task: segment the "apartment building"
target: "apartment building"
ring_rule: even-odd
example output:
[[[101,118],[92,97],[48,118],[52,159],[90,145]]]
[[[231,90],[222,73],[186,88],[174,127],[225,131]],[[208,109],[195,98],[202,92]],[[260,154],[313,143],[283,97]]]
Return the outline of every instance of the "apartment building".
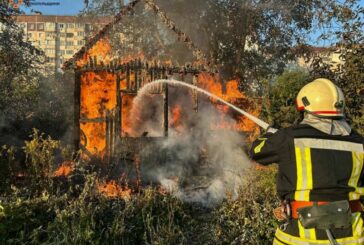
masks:
[[[343,64],[345,62],[344,61],[341,56],[343,51],[339,48],[335,47],[312,47],[311,50],[312,54],[308,57],[300,57],[297,59],[297,63],[300,67],[308,69],[311,65],[313,61],[314,58],[317,57],[321,58],[324,63],[331,65],[331,68],[334,72],[334,70],[338,69],[338,66]]]
[[[74,53],[81,49],[83,45],[85,45],[87,39],[95,32],[92,31],[110,22],[112,18],[108,17],[88,17],[66,16],[33,15],[20,15],[16,17],[16,23],[24,30],[25,38],[38,48],[44,52],[47,58],[45,68],[50,71],[59,70],[64,62],[72,57]]]

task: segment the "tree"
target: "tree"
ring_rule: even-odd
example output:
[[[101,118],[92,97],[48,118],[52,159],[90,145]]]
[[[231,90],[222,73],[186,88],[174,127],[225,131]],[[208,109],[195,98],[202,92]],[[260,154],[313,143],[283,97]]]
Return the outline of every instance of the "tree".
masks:
[[[303,53],[310,52],[305,48],[308,41],[309,33],[320,27],[326,27],[332,24],[333,20],[337,17],[336,10],[343,7],[340,0],[326,0],[322,1],[312,0],[275,1],[259,0],[228,0],[224,1],[210,0],[175,0],[171,1],[163,0],[156,0],[156,2],[180,28],[191,36],[192,40],[207,54],[209,60],[218,66],[221,74],[226,79],[237,78],[241,80],[242,87],[253,92],[259,92],[260,80],[269,79],[282,73],[289,62],[294,60]],[[89,2],[87,12],[101,15],[115,13],[123,4],[110,0],[106,1],[94,0]],[[143,31],[150,29],[152,25],[138,25]],[[155,47],[155,43],[151,43],[151,48]],[[355,4],[359,1],[349,0]],[[347,11],[352,10],[350,5]]]
[[[335,70],[330,64],[326,64],[319,58],[315,59],[311,66],[311,77],[325,77],[330,79],[336,83],[343,91],[346,99],[346,114],[349,121],[358,132],[364,134],[364,62],[364,20],[364,7],[357,3],[357,1],[347,0],[340,5],[333,8],[331,13],[327,14],[335,17],[336,28],[330,33],[326,33],[325,38],[330,34],[336,42],[337,51],[340,52],[343,63],[341,64]]]
[[[295,107],[295,99],[300,89],[306,84],[311,81],[310,76],[308,72],[301,70],[298,69],[294,70],[290,70],[286,71],[281,75],[275,78],[271,84],[270,83],[269,95],[268,99],[270,103],[266,103],[269,107],[265,109],[268,121],[272,123],[276,127],[286,127],[292,125],[300,116]]]
[[[24,41],[24,34],[21,28],[16,25],[13,18],[18,12],[11,8],[6,1],[0,3],[0,17],[2,29],[0,33],[0,88],[0,110],[6,119],[24,118],[36,95],[36,90],[38,86],[38,82],[39,73],[37,69],[41,63],[44,57],[41,51],[36,49],[28,42]]]
[[[0,75],[0,145],[7,144],[23,144],[23,140],[28,138],[32,128],[37,128],[57,138],[63,136],[67,129],[72,117],[71,115],[66,116],[69,111],[71,100],[72,90],[68,83],[69,79],[66,74],[58,77],[46,76],[42,67],[43,62],[46,58],[42,51],[35,48],[31,43],[27,42],[23,30],[15,24],[14,18],[19,12],[11,7],[6,0],[0,3]]]

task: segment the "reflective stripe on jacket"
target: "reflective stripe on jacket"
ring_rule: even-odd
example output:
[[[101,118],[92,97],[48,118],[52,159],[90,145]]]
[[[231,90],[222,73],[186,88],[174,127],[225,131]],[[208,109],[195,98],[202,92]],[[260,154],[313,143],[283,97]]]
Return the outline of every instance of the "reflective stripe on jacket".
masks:
[[[331,243],[327,238],[321,239],[316,238],[316,234],[317,230],[313,229],[306,229],[302,228],[302,234],[299,236],[295,236],[291,235],[286,232],[284,232],[278,228],[276,232],[275,237],[273,241],[273,245],[330,245]],[[353,213],[352,216],[352,235],[341,238],[336,239],[337,243],[341,245],[364,245],[364,236],[363,219],[361,213]],[[323,230],[319,232],[324,232]]]
[[[336,136],[326,134],[308,125],[302,124],[296,126],[283,129],[274,134],[263,135],[254,142],[250,151],[252,159],[263,165],[278,163],[277,193],[282,200],[313,201],[324,201],[355,200],[363,199],[364,193],[364,173],[363,160],[364,152],[363,148],[364,138],[353,131],[349,136]],[[273,244],[330,244],[325,231],[317,229],[304,229],[297,219],[293,219],[284,232],[278,229]],[[332,233],[340,244],[364,244],[363,218],[361,213],[354,213],[352,221],[353,227],[348,229],[333,229]]]
[[[274,163],[278,163],[279,167],[277,185],[277,190],[281,199],[289,200],[308,201],[327,201],[350,200],[359,200],[360,196],[364,196],[363,145],[363,137],[354,132],[347,136],[338,136],[328,135],[308,125],[300,124],[299,126],[282,129],[274,134],[267,134],[257,139],[253,144],[250,153],[252,159],[263,165]]]

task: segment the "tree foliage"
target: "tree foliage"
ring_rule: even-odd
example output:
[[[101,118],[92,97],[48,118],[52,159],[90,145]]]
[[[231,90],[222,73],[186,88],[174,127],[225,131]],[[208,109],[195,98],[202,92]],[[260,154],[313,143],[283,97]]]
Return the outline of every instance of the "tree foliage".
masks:
[[[295,99],[300,89],[306,84],[311,81],[311,77],[307,71],[297,69],[295,70],[287,70],[281,75],[275,78],[271,84],[269,84],[268,93],[269,94],[268,98],[269,102],[265,105],[269,108],[265,108],[267,120],[275,127],[286,127],[292,125],[300,116],[295,107]]]
[[[72,118],[72,113],[69,109],[72,102],[72,85],[71,80],[68,74],[56,76],[51,74],[47,74],[43,66],[46,57],[43,52],[35,48],[27,39],[22,28],[16,25],[14,17],[20,13],[9,5],[7,0],[0,2],[0,24],[1,28],[0,35],[0,137],[0,145],[5,144],[22,144],[23,140],[28,138],[32,128],[35,127],[57,138],[59,138],[66,133]]]
[[[36,49],[28,42],[24,40],[24,33],[22,29],[16,25],[12,16],[18,13],[7,4],[7,0],[0,3],[0,11],[2,31],[0,33],[0,87],[0,111],[8,118],[20,118],[24,119],[26,112],[32,104],[36,95],[36,91],[38,87],[38,82],[39,74],[38,69],[44,57],[41,51]]]
[[[331,34],[336,42],[336,48],[339,53],[343,63],[338,65],[334,70],[333,64],[327,64],[318,56],[311,65],[311,77],[325,77],[330,79],[336,83],[343,91],[346,99],[346,114],[348,119],[356,130],[363,134],[364,122],[364,50],[364,7],[357,3],[357,1],[348,0],[343,2],[343,4],[333,9],[333,10],[330,14],[335,17],[337,27]]]
[[[350,4],[335,0],[326,0],[322,1],[312,0],[277,1],[261,0],[229,0],[225,1],[209,0],[177,0],[171,1],[157,0],[155,1],[183,31],[189,34],[196,45],[204,51],[210,61],[217,65],[223,78],[228,79],[233,77],[241,80],[242,87],[251,92],[259,92],[261,85],[260,81],[271,78],[282,73],[289,62],[294,60],[299,56],[310,51],[307,47],[310,37],[310,33],[320,30],[334,29],[329,27],[338,19],[343,20],[349,16],[357,14],[355,7],[358,2],[357,0],[347,0]],[[94,0],[89,1],[85,13],[100,15],[115,14],[124,5],[124,1],[106,1]],[[156,31],[153,26],[153,17],[147,21],[151,24],[140,23],[133,31],[141,30],[150,33],[146,36],[153,36]],[[149,50],[164,49],[157,42],[149,42],[147,46]],[[327,39],[336,33],[324,32]]]

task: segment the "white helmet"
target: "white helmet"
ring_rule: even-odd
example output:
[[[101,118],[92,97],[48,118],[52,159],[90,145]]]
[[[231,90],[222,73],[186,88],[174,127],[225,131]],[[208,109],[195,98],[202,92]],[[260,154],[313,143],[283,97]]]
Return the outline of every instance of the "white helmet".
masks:
[[[330,118],[335,117],[345,117],[344,113],[345,103],[344,95],[341,89],[328,79],[319,78],[301,88],[297,96],[296,101],[297,111],[305,111],[311,114],[321,117],[326,117]]]

